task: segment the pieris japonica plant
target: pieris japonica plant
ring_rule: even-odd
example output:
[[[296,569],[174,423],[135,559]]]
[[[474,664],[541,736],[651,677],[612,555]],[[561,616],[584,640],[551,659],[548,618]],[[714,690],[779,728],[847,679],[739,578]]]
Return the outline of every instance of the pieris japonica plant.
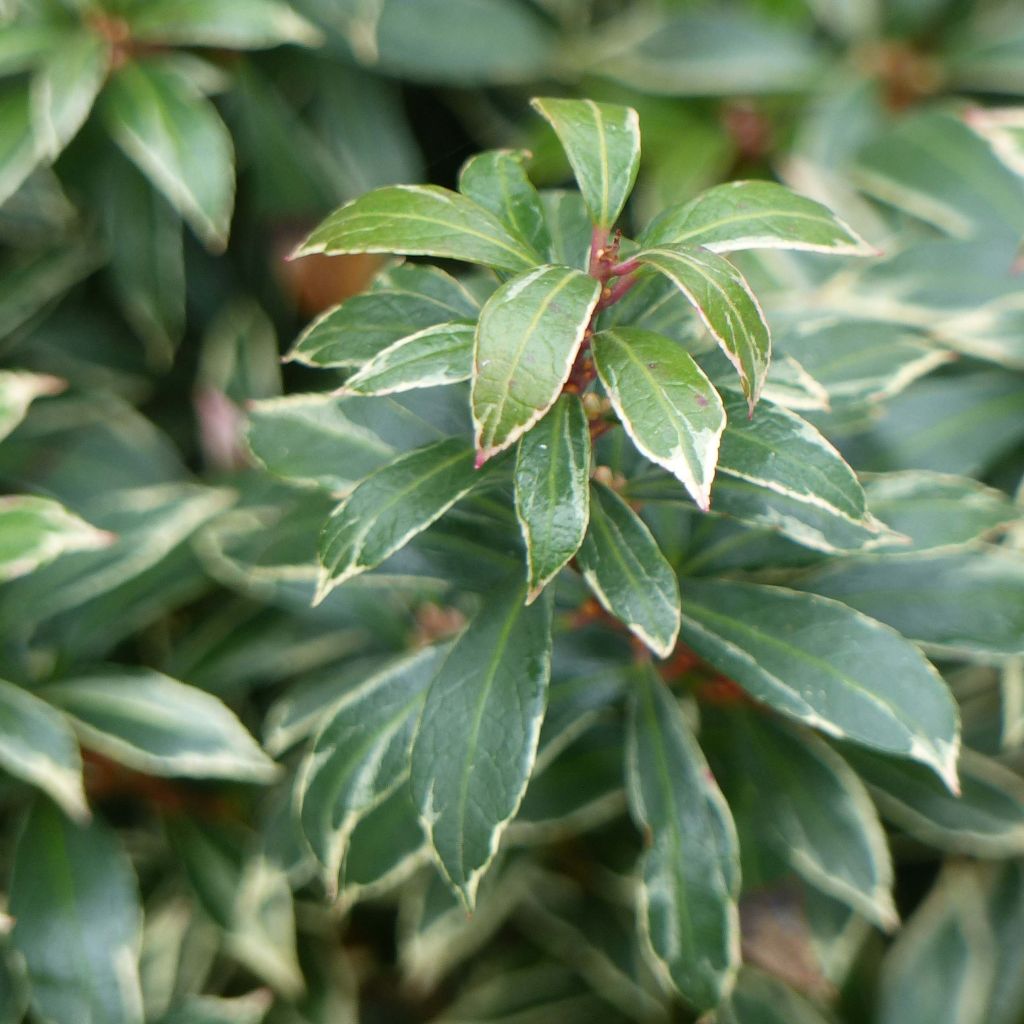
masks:
[[[298,339],[290,360],[342,375],[329,394],[295,396],[254,407],[249,443],[264,461],[314,462],[325,454],[296,450],[288,424],[315,414],[334,437],[329,473],[340,502],[321,527],[316,602],[329,605],[353,586],[428,576],[451,615],[408,655],[350,690],[325,719],[298,772],[296,808],[330,894],[344,890],[355,833],[386,807],[393,823],[414,819],[440,877],[470,912],[492,873],[511,862],[543,810],[530,799],[562,801],[569,821],[594,764],[614,763],[639,838],[615,869],[634,878],[635,935],[660,986],[693,1009],[741,1013],[740,869],[749,883],[789,874],[884,929],[897,922],[887,844],[859,775],[891,790],[958,791],[959,716],[946,683],[913,642],[845,602],[841,554],[912,545],[870,512],[861,481],[835,448],[798,411],[810,385],[794,359],[773,363],[769,323],[734,254],[747,250],[793,250],[829,258],[875,256],[876,250],[821,204],[768,181],[731,181],[663,212],[629,238],[617,225],[638,174],[641,140],[637,113],[626,106],[547,97],[532,104],[555,130],[579,191],[537,191],[527,173],[527,153],[487,151],[464,164],[456,192],[433,186],[390,186],[362,195],[325,219],[294,255],[368,253],[415,257],[387,263],[370,290],[321,315]],[[599,718],[611,731],[560,775],[560,797],[543,780]],[[744,840],[757,821],[772,840],[747,849]]]

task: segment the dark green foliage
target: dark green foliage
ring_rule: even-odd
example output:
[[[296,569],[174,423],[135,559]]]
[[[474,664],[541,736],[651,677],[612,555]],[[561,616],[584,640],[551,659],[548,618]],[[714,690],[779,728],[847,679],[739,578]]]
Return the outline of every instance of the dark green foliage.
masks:
[[[1014,266],[1024,226],[1024,20],[1015,3],[505,0],[12,0],[0,5],[0,859],[0,1024],[437,1024],[715,1021],[721,1024],[1019,1024],[1024,1017],[1024,294]]]

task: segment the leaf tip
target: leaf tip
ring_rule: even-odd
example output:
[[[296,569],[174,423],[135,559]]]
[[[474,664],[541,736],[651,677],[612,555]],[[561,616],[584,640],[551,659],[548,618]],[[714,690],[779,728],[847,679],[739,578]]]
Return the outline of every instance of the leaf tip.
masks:
[[[326,598],[338,583],[332,580],[328,572],[324,569],[320,575],[311,604],[313,608],[318,607]]]

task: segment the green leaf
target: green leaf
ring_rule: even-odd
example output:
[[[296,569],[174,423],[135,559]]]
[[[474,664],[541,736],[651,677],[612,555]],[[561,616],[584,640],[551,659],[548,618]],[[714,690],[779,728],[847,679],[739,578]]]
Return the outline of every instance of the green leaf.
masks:
[[[644,93],[672,97],[717,96],[727,97],[799,92],[814,87],[825,57],[819,50],[814,37],[799,19],[774,16],[775,8],[751,8],[717,5],[705,8],[664,8],[641,20],[630,10],[620,19],[611,17],[595,38],[588,39],[584,54],[587,71],[616,81]]]
[[[444,876],[467,905],[472,908],[480,880],[493,859],[502,834],[520,804],[533,767],[550,674],[552,604],[546,595],[530,606],[524,606],[525,588],[519,587],[492,595],[455,644],[429,688],[413,745],[411,784],[423,825]]]
[[[342,697],[321,729],[299,773],[297,792],[304,833],[323,867],[329,890],[335,891],[351,834],[367,813],[385,800],[408,776],[411,741],[426,691],[448,651],[448,645],[425,648],[384,667]]]
[[[840,319],[824,323],[804,322],[803,314],[799,314],[800,320],[795,329],[775,338],[776,348],[795,358],[806,371],[824,387],[833,406],[862,405],[893,397],[921,377],[954,358],[951,353],[940,348],[923,336],[901,324],[878,320]]]
[[[848,559],[812,572],[799,586],[838,600],[890,625],[904,635],[936,651],[953,655],[1001,657],[1024,653],[1024,555],[999,547],[982,546],[954,550]]]
[[[1019,856],[1024,852],[1024,783],[1015,772],[993,760],[966,748],[961,751],[958,764],[961,793],[953,795],[936,781],[932,773],[916,764],[844,745],[842,753],[869,788],[882,815],[909,835],[930,846],[954,854],[991,858]]]
[[[617,617],[659,657],[668,657],[674,648],[680,627],[680,599],[676,577],[646,525],[617,494],[600,484],[593,483],[589,528],[577,557],[579,568],[588,585],[605,609]]]
[[[101,165],[96,184],[96,202],[110,257],[108,272],[123,315],[146,347],[147,353],[157,366],[169,366],[185,326],[185,270],[182,220],[170,204],[127,159],[111,149],[111,159]]]
[[[593,338],[593,358],[603,384],[622,423],[641,453],[679,478],[700,508],[707,511],[721,437],[726,425],[725,411],[718,393],[691,356],[668,338],[643,329],[622,327],[600,332]]]
[[[983,371],[937,376],[918,382],[886,406],[885,414],[867,434],[863,469],[874,471],[920,469],[979,477],[998,458],[1011,452],[1024,438],[1024,392],[1019,374]]]
[[[278,768],[262,751],[235,715],[217,697],[147,668],[111,668],[50,685],[44,691],[46,698],[70,715],[86,746],[136,770],[155,775],[229,779],[265,783],[278,778]]]
[[[1024,978],[1018,968],[1021,946],[1024,936],[1024,867],[1019,860],[991,865],[984,875],[988,915],[995,934],[996,950],[996,972],[985,1024],[1015,1024],[1024,1012]]]
[[[837,753],[812,733],[798,731],[763,713],[730,708],[722,723],[722,732],[727,732],[729,761],[723,785],[733,807],[733,788],[745,798],[755,824],[757,841],[768,847],[810,885],[847,904],[884,929],[892,930],[900,921],[892,897],[893,869],[885,835],[865,786]]]
[[[524,163],[529,154],[524,151],[506,150],[490,150],[473,157],[462,167],[459,176],[459,191],[492,213],[529,246],[536,257],[535,262],[541,263],[551,244],[545,213],[539,195],[526,174]]]
[[[492,214],[465,196],[437,186],[427,185],[396,185],[378,189],[352,201],[330,215],[293,254],[297,257],[317,253],[329,255],[370,252],[430,256],[456,259],[514,272],[533,267],[537,261],[529,246],[514,235]]]
[[[234,49],[260,49],[286,43],[318,45],[324,37],[316,27],[293,11],[287,4],[268,0],[220,0],[212,5],[202,0],[147,0],[146,4],[131,4],[126,11],[126,19],[132,38],[141,42],[175,46],[204,46]]]
[[[509,446],[544,416],[564,386],[600,295],[600,283],[581,271],[562,266],[544,266],[520,275],[503,284],[484,305],[477,328],[472,395],[475,442],[480,464]]]
[[[960,545],[992,533],[1023,517],[1024,511],[1004,493],[969,478],[923,471],[906,471],[871,476],[865,483],[865,492],[871,512],[898,533],[909,538],[915,550]],[[897,550],[908,551],[906,544]]]
[[[0,765],[10,774],[43,790],[71,817],[80,822],[88,820],[89,812],[83,787],[81,758],[76,740],[64,716],[24,688],[0,679]]]
[[[876,1021],[880,1024],[983,1024],[994,975],[995,937],[984,911],[984,896],[970,864],[951,862],[944,868],[937,883],[903,929],[885,956],[880,975]]]
[[[24,418],[30,405],[36,398],[60,393],[67,386],[63,380],[49,375],[18,371],[0,370],[0,439],[7,436]]]
[[[463,285],[438,268],[411,264],[391,271],[386,281],[367,294],[356,295],[321,315],[298,338],[287,358],[307,365],[323,367],[358,367],[395,343],[426,328],[447,322],[476,319],[480,306]]]
[[[636,111],[629,107],[585,100],[537,98],[531,104],[553,127],[568,157],[591,218],[596,227],[608,229],[617,220],[636,180],[640,158],[640,140],[639,117]]]
[[[430,863],[430,854],[412,802],[408,786],[399,786],[355,825],[345,857],[343,886],[339,895],[339,905],[345,907],[363,898],[389,891],[407,879],[416,870]]]
[[[394,455],[394,448],[349,411],[352,401],[318,394],[295,394],[252,403],[248,408],[249,422],[246,437],[252,453],[269,472],[296,483],[323,487],[335,492],[348,491],[363,477],[386,464]]]
[[[756,404],[766,377],[771,354],[771,342],[769,329],[757,300],[744,278],[728,260],[709,251],[683,245],[643,249],[631,258],[658,271],[669,279],[694,307],[710,333],[736,369],[751,412]]]
[[[97,550],[79,550],[66,553],[58,560],[0,590],[0,620],[8,630],[14,622],[20,631],[78,609],[77,621],[87,620],[80,607],[100,597],[120,590],[155,568],[211,517],[223,511],[234,496],[227,492],[192,484],[167,484],[107,491],[90,501],[90,517],[116,535]],[[104,630],[117,625],[104,619]],[[130,605],[121,609],[126,615]]]
[[[411,79],[435,85],[442,83],[464,88],[533,81],[550,73],[555,56],[558,38],[547,19],[532,6],[506,0],[384,0],[363,0],[359,37],[351,35],[354,48],[366,62],[379,64],[382,71],[399,79]],[[438,27],[457,27],[459,46],[452,46],[452,34]]]
[[[656,217],[638,240],[643,247],[685,243],[719,253],[745,249],[782,249],[864,256],[877,254],[873,248],[822,204],[793,192],[784,186],[766,181],[733,181],[711,188],[687,203],[671,206]]]
[[[650,665],[636,679],[631,700],[626,758],[630,811],[649,842],[641,861],[642,881],[639,910],[641,931],[668,980],[689,1004],[702,1011],[716,1006],[731,990],[740,962],[738,909],[739,871],[738,846],[732,818],[679,705]]]
[[[828,552],[854,549],[892,539],[881,524],[867,511],[865,495],[856,475],[835,448],[809,423],[790,411],[762,402],[751,419],[747,417],[744,403],[736,395],[726,400],[728,424],[722,438],[712,502],[714,509],[755,525],[772,527],[802,545]]]
[[[8,87],[0,95],[0,205],[16,192],[39,162],[34,135],[32,131],[29,94],[26,87]]]
[[[589,425],[579,396],[565,394],[558,399],[544,418],[520,439],[515,469],[515,507],[527,552],[528,603],[532,602],[578,550],[586,534],[590,505],[589,481],[591,454]]]
[[[716,1024],[828,1024],[829,1020],[815,1005],[772,975],[745,965],[740,970],[735,987],[725,1004],[719,1010],[715,1018]]]
[[[836,601],[772,586],[744,583],[690,579],[685,582],[686,601],[681,636],[687,645],[754,696],[779,712],[836,737],[920,762],[935,771],[951,790],[957,790],[956,764],[959,745],[959,725],[956,707],[944,681],[916,647],[893,630]]]
[[[471,377],[476,327],[471,323],[446,323],[428,327],[399,339],[373,357],[345,382],[342,392],[369,395],[382,395],[420,388],[439,386],[466,381]]]
[[[32,986],[32,1007],[41,1018],[56,1024],[77,1024],[92,1020],[106,1024],[143,1024],[143,1010],[138,971],[142,929],[142,914],[137,885],[129,859],[112,833],[98,821],[84,828],[69,823],[47,800],[36,801],[15,848],[9,912],[17,919],[11,942],[25,960]]]
[[[933,108],[893,122],[893,127],[859,151],[852,173],[857,183],[869,194],[935,226],[957,238],[975,237],[1018,241],[1024,229],[1024,190],[1021,179],[999,161],[987,144],[972,131],[954,111]]]
[[[540,195],[551,240],[550,251],[551,262],[585,269],[588,267],[592,237],[592,228],[583,199],[578,192],[563,190],[543,190]]]
[[[320,602],[336,587],[353,577],[378,565],[438,519],[458,501],[487,478],[475,470],[472,452],[466,443],[456,438],[450,438],[407,453],[367,477],[335,511],[324,527],[319,544],[321,572],[315,601]]]
[[[62,43],[59,49],[51,53],[37,70],[31,82],[32,124],[40,155],[52,162],[77,133],[86,120],[103,85],[110,67],[111,44],[93,31],[82,31],[71,36]]]
[[[226,247],[234,201],[234,154],[230,135],[212,104],[170,64],[152,58],[143,62],[133,61],[124,65],[111,77],[104,91],[104,114],[113,137],[128,156],[185,219],[210,250],[219,251]]]
[[[9,580],[28,574],[66,553],[93,550],[109,547],[116,539],[114,535],[94,527],[52,500],[28,495],[0,497],[0,581]]]
[[[31,70],[56,48],[65,45],[69,35],[66,24],[20,19],[13,21],[6,19],[0,41],[0,75],[13,75]]]

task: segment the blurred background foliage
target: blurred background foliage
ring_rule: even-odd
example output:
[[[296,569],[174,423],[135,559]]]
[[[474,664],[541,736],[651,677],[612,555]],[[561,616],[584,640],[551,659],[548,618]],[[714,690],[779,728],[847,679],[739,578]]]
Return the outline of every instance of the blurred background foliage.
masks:
[[[312,609],[315,535],[336,491],[366,471],[294,394],[325,388],[325,376],[280,359],[310,318],[366,287],[385,262],[377,257],[283,259],[296,241],[337,204],[383,183],[429,181],[451,186],[463,160],[481,147],[527,147],[537,184],[562,186],[570,175],[552,134],[526,108],[530,95],[561,92],[635,105],[645,140],[634,223],[723,179],[773,177],[828,204],[883,251],[877,261],[829,262],[782,252],[743,254],[742,267],[765,300],[779,353],[776,387],[863,472],[873,512],[914,538],[917,553],[842,566],[817,584],[922,642],[961,701],[966,747],[962,801],[878,761],[856,763],[889,827],[902,928],[891,938],[872,926],[872,908],[789,867],[771,819],[738,812],[757,766],[723,784],[762,864],[744,864],[744,976],[723,1021],[1019,1024],[1024,1017],[1024,540],[1019,523],[1024,453],[1024,290],[1013,269],[1024,226],[1020,112],[1024,90],[1024,16],[1019,3],[982,0],[293,0],[2,0],[0,36],[0,405],[0,576],[0,794],[9,914],[20,922],[3,949],[0,1020],[161,1024],[652,1021],[690,1018],[667,1000],[637,950],[628,874],[638,846],[621,795],[621,720],[606,711],[624,684],[602,657],[618,638],[588,631],[562,645],[553,685],[579,727],[552,735],[504,855],[468,919],[429,867],[418,827],[398,802],[387,800],[357,825],[338,904],[326,901],[289,801],[303,749],[337,696],[416,646],[452,634],[464,620],[460,589],[478,590],[515,555],[492,546],[494,508],[473,501],[427,533],[394,573],[364,577]],[[661,512],[652,500],[647,521],[691,573],[750,570],[771,581],[784,568],[818,564],[819,552],[763,525]],[[366,431],[399,449],[420,443],[451,410],[417,394],[390,402]],[[720,710],[702,706],[715,771],[726,781],[743,759],[713,739]],[[47,968],[47,957],[76,966],[78,986]]]

